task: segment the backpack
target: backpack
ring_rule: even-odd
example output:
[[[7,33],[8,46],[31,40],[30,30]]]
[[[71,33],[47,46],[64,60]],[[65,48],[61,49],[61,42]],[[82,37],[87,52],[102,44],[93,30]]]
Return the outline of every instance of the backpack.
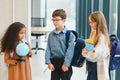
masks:
[[[119,68],[120,68],[120,41],[118,37],[116,37],[118,36],[113,34],[111,35],[110,36],[111,47],[110,56],[110,65],[109,66],[110,70],[115,70]]]
[[[82,38],[78,38],[78,36],[77,32],[76,32],[72,30],[68,30],[66,33],[66,45],[68,49],[68,43],[70,36],[71,31],[75,36],[76,37],[74,49],[74,54],[71,62],[71,66],[78,67],[82,67],[85,60],[85,59],[82,55],[82,50],[85,46],[85,43],[83,39]]]

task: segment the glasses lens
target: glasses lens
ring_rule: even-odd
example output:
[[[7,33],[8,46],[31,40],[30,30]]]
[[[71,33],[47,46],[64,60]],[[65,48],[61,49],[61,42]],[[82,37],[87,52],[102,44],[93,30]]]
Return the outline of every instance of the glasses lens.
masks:
[[[52,19],[52,21],[59,21],[63,19],[61,19]]]

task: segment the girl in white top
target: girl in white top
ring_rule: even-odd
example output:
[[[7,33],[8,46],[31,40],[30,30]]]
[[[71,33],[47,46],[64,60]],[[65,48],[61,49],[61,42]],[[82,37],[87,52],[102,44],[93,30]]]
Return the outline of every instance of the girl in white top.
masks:
[[[98,11],[91,13],[91,15],[89,17],[89,21],[91,28],[90,38],[93,38],[95,45],[93,51],[89,52],[87,52],[85,48],[82,50],[82,54],[84,58],[85,57],[93,61],[93,62],[97,62],[97,80],[109,80],[109,68],[110,52],[110,42],[108,32],[106,21],[104,16],[102,12]],[[92,79],[86,79],[89,80],[94,80]]]

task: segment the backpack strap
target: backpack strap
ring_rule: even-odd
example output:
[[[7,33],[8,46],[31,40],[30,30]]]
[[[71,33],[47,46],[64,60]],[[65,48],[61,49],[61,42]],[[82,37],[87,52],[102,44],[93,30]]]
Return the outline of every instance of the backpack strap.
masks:
[[[68,49],[68,43],[70,36],[71,30],[67,30],[65,37],[66,41],[66,46]]]
[[[77,40],[78,36],[77,32],[76,32],[72,30],[67,30],[65,37],[66,37],[66,45],[68,49],[68,44],[70,37],[70,33],[72,32],[75,36],[76,37],[75,42]]]

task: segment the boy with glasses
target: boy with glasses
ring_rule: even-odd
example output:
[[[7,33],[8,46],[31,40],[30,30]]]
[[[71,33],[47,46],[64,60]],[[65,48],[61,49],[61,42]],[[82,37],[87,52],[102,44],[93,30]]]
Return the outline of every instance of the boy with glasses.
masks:
[[[70,33],[70,35],[69,44],[67,48],[66,43],[67,45],[65,35],[66,35],[67,29],[65,26],[66,18],[66,12],[62,9],[58,9],[54,11],[52,15],[52,20],[55,27],[55,29],[49,34],[47,46],[45,56],[45,62],[48,66],[48,67],[51,71],[51,80],[70,80],[70,79],[72,75],[72,67],[70,66],[74,51],[74,45],[75,37],[73,33]]]

